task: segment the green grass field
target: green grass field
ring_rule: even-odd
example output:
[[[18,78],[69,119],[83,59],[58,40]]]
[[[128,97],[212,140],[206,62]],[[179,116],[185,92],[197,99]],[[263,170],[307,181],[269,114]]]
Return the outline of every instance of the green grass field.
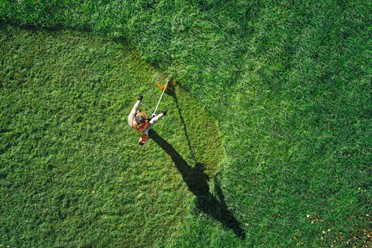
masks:
[[[318,2],[290,3],[286,1],[144,1],[36,1],[0,1],[0,213],[0,247],[310,247],[370,247],[372,243],[371,200],[371,79],[370,4],[366,1],[341,2],[328,0]],[[127,125],[127,116],[138,95],[144,94],[144,104],[154,107],[161,93],[154,83],[169,77],[177,81],[176,87],[165,97],[159,108],[169,108],[168,115],[156,125],[145,147],[137,146],[139,135]]]

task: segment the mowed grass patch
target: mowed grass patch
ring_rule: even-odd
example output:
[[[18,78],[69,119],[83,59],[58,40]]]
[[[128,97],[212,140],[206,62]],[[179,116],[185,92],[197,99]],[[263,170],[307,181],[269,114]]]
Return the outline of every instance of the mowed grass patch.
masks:
[[[195,208],[194,200],[198,198],[186,183],[199,182],[189,176],[196,165],[206,177],[213,178],[223,155],[219,134],[214,119],[209,116],[201,105],[180,87],[176,87],[170,95],[165,95],[159,109],[167,107],[170,111],[155,127],[154,139],[150,139],[143,148],[137,145],[140,134],[128,127],[127,117],[139,94],[144,95],[143,103],[154,109],[161,92],[154,84],[166,77],[146,63],[124,42],[115,42],[91,34],[66,31],[47,32],[43,31],[29,31],[3,25],[1,29],[0,112],[0,144],[1,244],[13,246],[72,246],[107,245],[124,247],[147,246],[165,240],[178,229],[191,209]],[[177,167],[183,168],[182,175]]]

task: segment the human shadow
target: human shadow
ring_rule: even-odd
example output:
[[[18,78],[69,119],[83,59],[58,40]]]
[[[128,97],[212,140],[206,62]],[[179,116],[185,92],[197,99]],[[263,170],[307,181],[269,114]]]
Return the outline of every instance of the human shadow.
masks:
[[[149,137],[165,151],[171,158],[176,167],[180,173],[189,190],[196,196],[196,206],[198,210],[205,213],[221,223],[226,228],[233,230],[236,235],[241,239],[245,239],[245,234],[239,222],[228,209],[227,205],[226,205],[222,191],[217,180],[215,178],[215,189],[218,199],[214,195],[210,193],[210,189],[208,184],[209,176],[204,171],[204,165],[201,163],[196,163],[194,167],[190,166],[174,148],[174,147],[165,140],[154,130],[150,130]]]
[[[188,132],[187,128],[177,96],[175,87],[170,87],[167,94],[174,98],[180,119],[183,126],[183,130],[194,162],[195,163],[193,167],[188,164],[183,158],[174,148],[174,147],[165,140],[154,130],[150,130],[149,137],[157,143],[171,158],[176,167],[180,173],[189,190],[196,196],[196,209],[210,216],[221,223],[226,228],[233,230],[236,235],[241,239],[245,239],[245,234],[239,222],[228,209],[221,189],[218,180],[214,177],[214,189],[217,197],[211,194],[208,182],[210,178],[204,171],[204,164],[197,162],[196,156]],[[172,85],[175,82],[171,82]]]

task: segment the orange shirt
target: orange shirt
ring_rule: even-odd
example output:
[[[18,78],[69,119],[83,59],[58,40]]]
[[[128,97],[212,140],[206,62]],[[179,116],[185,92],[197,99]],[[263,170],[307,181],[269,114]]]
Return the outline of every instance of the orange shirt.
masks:
[[[146,120],[146,122],[144,123],[137,123],[135,119],[136,118],[133,118],[132,127],[137,131],[145,131],[147,127],[149,124],[149,120],[148,120],[146,115],[143,113],[139,113],[143,115]]]

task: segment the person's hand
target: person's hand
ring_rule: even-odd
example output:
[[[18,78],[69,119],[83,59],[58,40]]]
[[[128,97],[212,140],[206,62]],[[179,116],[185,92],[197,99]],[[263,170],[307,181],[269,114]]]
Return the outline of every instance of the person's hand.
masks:
[[[143,97],[144,96],[140,95],[138,96],[138,100],[142,101]]]

